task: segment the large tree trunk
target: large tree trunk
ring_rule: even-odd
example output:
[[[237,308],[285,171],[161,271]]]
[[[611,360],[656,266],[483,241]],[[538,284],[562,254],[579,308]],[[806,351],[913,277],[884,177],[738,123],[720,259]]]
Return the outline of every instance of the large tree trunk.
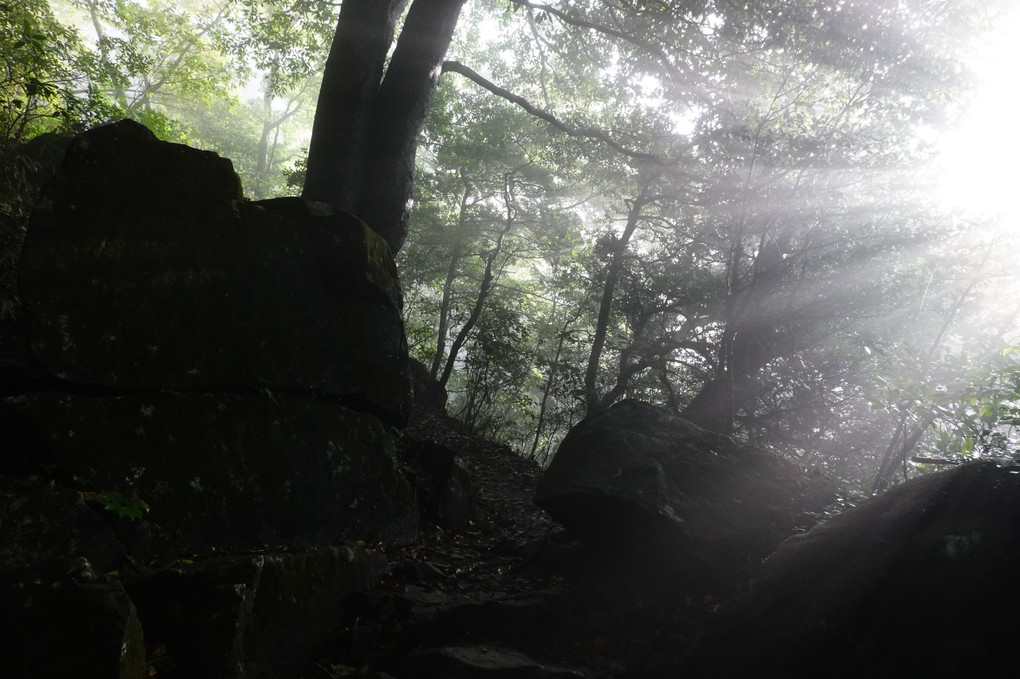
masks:
[[[312,131],[303,194],[305,198],[327,202],[339,208],[350,210],[359,191],[361,176],[362,151],[377,93],[382,79],[385,59],[394,37],[395,25],[408,0],[345,0],[342,4],[334,38],[324,69]]]
[[[387,241],[395,254],[406,238],[417,140],[438,81],[443,61],[464,0],[414,0],[408,13],[384,78],[383,73],[386,57],[393,40],[396,23],[408,0],[343,0],[332,49],[327,60],[314,121],[303,196],[355,212]]]

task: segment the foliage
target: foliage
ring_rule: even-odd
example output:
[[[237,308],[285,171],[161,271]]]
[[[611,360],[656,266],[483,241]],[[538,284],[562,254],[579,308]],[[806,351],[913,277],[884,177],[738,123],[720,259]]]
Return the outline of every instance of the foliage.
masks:
[[[297,192],[285,181],[304,144],[299,133],[310,115],[317,68],[324,58],[335,10],[318,2],[295,7],[233,0],[215,3],[199,0],[188,2],[113,0],[21,0],[0,3],[0,252],[0,320],[15,316],[18,308],[15,280],[18,257],[29,211],[42,182],[59,158],[46,150],[56,142],[25,145],[44,134],[74,134],[93,126],[129,116],[145,125],[162,139],[212,148],[232,158],[250,196],[257,198]],[[242,103],[237,91],[258,73],[264,73],[261,97]]]
[[[768,445],[867,494],[901,476],[972,457],[1015,455],[1017,418],[1016,313],[1003,282],[1014,277],[1008,249],[988,239],[986,225],[941,212],[929,201],[930,132],[952,124],[967,97],[966,53],[1000,6],[971,0],[853,3],[840,0],[658,3],[609,0],[543,3],[505,0],[466,5],[449,58],[457,60],[440,81],[419,146],[412,234],[400,254],[409,347],[451,391],[450,407],[467,425],[544,462],[568,429],[587,413],[629,396],[656,402],[707,426]],[[0,3],[0,180],[0,318],[15,313],[14,271],[27,212],[46,162],[24,144],[46,133],[67,133],[121,116],[132,116],[166,139],[212,148],[232,159],[251,198],[296,193],[303,180],[313,100],[337,19],[331,3],[230,0],[10,0]]]
[[[500,180],[500,158],[539,157],[559,183],[559,203],[570,216],[562,236],[544,241],[506,264],[496,292],[516,295],[516,316],[528,332],[501,328],[516,350],[475,332],[462,350],[455,402],[477,423],[502,422],[502,438],[542,460],[565,429],[583,413],[625,395],[659,402],[693,418],[722,412],[710,424],[769,445],[867,492],[898,427],[921,423],[938,412],[911,448],[921,457],[936,452],[941,428],[973,432],[942,449],[979,450],[994,435],[978,421],[998,412],[1009,423],[1011,394],[976,375],[992,366],[987,353],[1011,330],[1011,322],[992,322],[980,343],[967,335],[985,307],[948,272],[974,266],[982,251],[981,225],[963,223],[930,207],[925,166],[933,153],[918,132],[951,124],[967,86],[962,56],[989,16],[967,2],[853,6],[842,3],[652,3],[583,2],[564,7],[513,0],[491,11],[471,7],[451,56],[486,74],[489,93],[448,73],[425,134],[428,162],[419,168],[419,203],[402,266],[408,281],[408,325],[413,348],[427,362],[449,346],[440,338],[462,328],[479,291],[480,255],[488,251],[475,214],[485,202],[463,208],[471,188]],[[491,100],[507,90],[542,110],[549,127]],[[481,398],[467,384],[494,374],[493,360],[502,364],[500,394]],[[935,338],[937,345],[974,347],[908,365]],[[513,382],[520,357],[530,357],[536,380]],[[490,299],[491,323],[506,314]]]
[[[101,504],[105,510],[110,511],[121,517],[133,520],[140,518],[150,511],[150,507],[143,501],[135,497],[129,497],[118,491],[112,490],[97,492],[82,492],[82,496],[87,500]]]
[[[0,3],[0,151],[0,319],[7,319],[17,315],[18,301],[15,282],[17,262],[29,210],[35,199],[41,177],[45,176],[47,162],[45,153],[24,151],[26,142],[41,135],[79,131],[85,127],[108,119],[112,106],[91,83],[102,78],[87,50],[80,43],[76,33],[56,20],[45,0],[26,0],[15,3]]]

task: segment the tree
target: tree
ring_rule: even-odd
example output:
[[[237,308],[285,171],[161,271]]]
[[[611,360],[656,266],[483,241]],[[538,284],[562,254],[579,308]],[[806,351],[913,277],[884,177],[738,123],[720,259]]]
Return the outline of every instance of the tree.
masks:
[[[819,213],[806,219],[792,210],[798,187],[827,195],[816,204],[824,211],[825,200],[848,194],[826,178],[835,163],[865,171],[865,163],[907,166],[878,147],[860,144],[869,137],[895,149],[920,119],[932,120],[957,75],[950,61],[934,54],[925,77],[939,79],[937,87],[919,84],[919,60],[926,47],[910,41],[898,53],[888,41],[899,34],[897,26],[917,21],[916,6],[867,17],[883,26],[881,30],[859,34],[856,17],[830,6],[793,20],[764,2],[748,13],[734,7],[717,17],[716,27],[695,8],[687,25],[672,30],[654,10],[635,14],[620,6],[596,19],[532,3],[519,3],[603,38],[610,37],[660,67],[655,76],[670,82],[693,70],[676,68],[684,61],[704,70],[704,63],[670,54],[679,44],[698,55],[719,55],[728,44],[743,44],[733,52],[740,55],[719,69],[721,80],[741,84],[771,104],[758,114],[751,102],[728,99],[726,90],[683,88],[684,97],[707,113],[701,119],[709,124],[697,142],[697,155],[713,165],[698,171],[698,182],[714,193],[713,212],[688,205],[706,216],[699,231],[721,228],[726,237],[712,248],[726,264],[726,295],[717,311],[699,325],[715,334],[708,343],[698,342],[697,361],[711,361],[703,385],[684,410],[684,415],[716,430],[731,431],[735,417],[762,396],[758,377],[767,364],[803,353],[812,338],[832,329],[818,316],[825,305],[833,318],[861,304],[827,295],[824,303],[800,304],[790,295],[795,285],[807,286],[807,272],[821,265],[830,276],[835,266],[860,265],[870,255],[904,248],[903,235],[890,232],[883,246],[854,239],[825,245],[819,235],[830,227],[817,219],[854,219],[851,211]],[[640,314],[632,318],[632,345],[619,351],[621,362],[615,383],[598,402],[597,375],[614,288],[620,275],[620,244],[626,245],[638,221],[633,204],[616,248],[611,249],[599,317],[584,391],[593,408],[603,407],[628,389],[628,379],[655,363],[655,352],[636,354],[632,348],[649,342],[635,331],[656,326]],[[887,73],[900,70],[900,89],[868,86],[876,72]],[[818,51],[816,39],[821,34],[842,45],[842,52]],[[659,357],[695,342],[677,342],[675,334],[659,346]],[[675,30],[664,50],[646,37]],[[860,206],[862,214],[891,215],[886,206]],[[941,33],[929,32],[940,45],[950,38],[941,22]],[[660,310],[677,316],[686,309],[665,303]],[[809,245],[796,245],[804,226]],[[679,35],[697,29],[695,37]],[[868,295],[854,290],[858,300]]]
[[[33,149],[25,149],[28,142],[43,135],[81,131],[90,125],[106,121],[115,109],[101,93],[100,87],[106,80],[106,75],[93,56],[82,44],[76,32],[56,20],[46,0],[26,0],[16,3],[0,2],[0,322],[16,316],[19,308],[16,281],[17,266],[29,212],[37,194],[42,161],[54,152],[42,138]]]
[[[130,117],[144,123],[163,137],[172,137],[179,141],[189,140],[183,126],[177,121],[197,105],[208,105],[217,100],[230,99],[230,89],[240,83],[247,71],[221,51],[218,32],[228,17],[231,6],[228,2],[220,6],[204,3],[187,8],[157,0],[151,3],[141,3],[130,0],[69,0],[70,4],[86,14],[96,46],[96,60],[105,77],[101,84],[105,96],[118,108],[117,117]]]
[[[408,0],[347,0],[342,3],[336,31],[323,76],[309,150],[307,172],[302,195],[307,199],[323,201],[361,216],[397,253],[405,241],[412,194],[414,163],[419,134],[441,74],[441,65],[454,31],[464,0],[413,0],[394,49],[383,74],[397,21]]]
[[[521,371],[522,359],[541,347],[531,336],[541,330],[547,302],[543,300],[537,264],[577,225],[569,208],[573,191],[561,164],[547,154],[551,142],[543,124],[491,97],[458,88],[457,80],[442,82],[424,130],[417,184],[419,200],[412,222],[412,232],[398,259],[403,275],[411,350],[426,363],[451,394],[451,411],[487,431],[497,431],[496,422],[504,427],[500,440],[533,438],[529,413],[537,404],[534,394],[537,375],[531,370]],[[534,279],[531,283],[520,279],[525,268]],[[511,287],[503,283],[514,277]]]
[[[165,137],[211,145],[234,158],[252,196],[283,192],[282,166],[295,161],[286,130],[307,108],[301,95],[329,46],[302,192],[363,217],[400,254],[411,348],[451,388],[451,403],[466,419],[541,458],[578,417],[628,395],[658,402],[713,429],[774,443],[802,459],[871,480],[885,479],[912,459],[980,450],[1009,417],[1007,365],[971,373],[961,368],[960,344],[982,345],[969,359],[1002,355],[1001,337],[970,338],[965,329],[983,316],[958,267],[979,265],[973,231],[919,204],[918,180],[928,153],[916,131],[941,126],[953,113],[967,76],[959,57],[986,18],[971,0],[910,0],[899,4],[762,0],[743,2],[505,1],[464,5],[463,0],[344,0],[339,11],[313,0],[186,1],[184,13],[160,2],[76,0],[98,40],[95,50],[77,47],[59,58],[73,107],[37,87],[32,130],[97,120],[112,111],[139,117]],[[36,34],[14,21],[5,37],[13,70],[63,53],[34,50]],[[227,90],[256,69],[264,77],[257,101],[240,103]],[[418,184],[418,208],[407,236],[412,180]],[[9,95],[6,121],[18,121],[15,103],[29,98]],[[12,78],[4,86],[19,88],[34,81]],[[216,105],[200,114],[195,103]]]
[[[558,371],[563,362],[550,360],[544,385],[558,385],[596,409],[625,394],[660,401],[713,428],[771,440],[824,462],[842,439],[865,460],[886,418],[867,405],[878,356],[901,351],[905,329],[895,321],[938,285],[917,270],[919,261],[933,261],[949,221],[917,204],[919,168],[927,149],[912,142],[919,125],[941,125],[964,78],[958,55],[980,14],[959,2],[932,12],[928,2],[904,3],[894,8],[819,3],[792,11],[788,4],[760,2],[739,6],[600,3],[572,3],[568,11],[548,4],[513,2],[520,10],[485,18],[500,25],[498,44],[443,67],[538,118],[571,139],[572,158],[604,192],[578,211],[601,225],[584,233],[589,245],[587,295],[574,295],[559,332],[532,331],[550,344],[534,356],[553,356],[577,337],[590,349],[582,371]],[[535,403],[560,407],[539,389]]]

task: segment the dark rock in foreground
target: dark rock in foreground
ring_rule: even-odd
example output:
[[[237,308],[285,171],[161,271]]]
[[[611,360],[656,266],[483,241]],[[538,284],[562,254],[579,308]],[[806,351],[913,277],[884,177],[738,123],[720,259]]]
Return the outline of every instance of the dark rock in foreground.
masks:
[[[696,677],[770,676],[799,677],[1016,677],[1015,642],[1020,619],[1020,589],[1015,582],[1020,568],[1020,468],[1000,468],[991,463],[969,465],[910,481],[839,515],[803,535],[786,541],[768,560],[755,588],[723,614],[713,632],[704,637],[694,663],[680,663]]]
[[[80,676],[84,679],[141,679],[147,675],[146,650],[143,642],[142,627],[135,607],[120,582],[112,578],[95,574],[86,565],[53,583],[25,583],[20,587],[0,589],[0,634],[4,640],[0,647],[0,676],[15,678],[30,677],[44,679]]]
[[[576,670],[541,664],[521,652],[509,648],[473,646],[449,646],[417,652],[407,657],[401,672],[401,679],[432,679],[438,677],[449,679],[485,679],[489,677],[507,679],[585,679],[585,675]]]
[[[726,589],[748,578],[782,540],[814,523],[816,513],[833,499],[829,484],[770,454],[736,444],[733,440],[708,432],[653,406],[626,400],[581,422],[566,436],[540,483],[535,502],[588,544],[617,554],[635,550],[633,559],[661,562],[657,567],[690,591]]]
[[[246,202],[229,159],[157,139],[143,127],[128,120],[77,136],[32,212],[19,272],[26,341],[10,352],[4,346],[0,377],[0,490],[0,676],[143,678],[152,664],[163,677],[285,677],[342,625],[345,595],[378,581],[383,565],[356,541],[410,542],[416,533],[414,496],[395,459],[396,441],[410,409],[411,390],[396,269],[386,243],[355,216],[297,199]]]
[[[85,561],[102,573],[122,568],[127,552],[105,520],[88,506],[80,492],[44,485],[39,481],[19,487],[0,481],[0,585],[6,584],[18,587],[17,583],[35,580],[42,582],[56,581]]]
[[[99,397],[40,392],[9,399],[8,407],[34,426],[44,439],[50,472],[63,482],[94,493],[115,490],[125,497],[142,499],[150,509],[140,520],[115,522],[116,535],[129,551],[150,557],[200,552],[210,549],[262,549],[266,544],[308,548],[350,540],[403,540],[415,530],[411,492],[394,464],[394,435],[375,418],[331,402],[279,394],[188,394],[160,393]]]
[[[337,546],[309,552],[272,553],[214,558],[195,562],[183,561],[127,581],[126,588],[138,609],[150,647],[162,647],[166,651],[152,660],[159,676],[182,679],[196,677],[232,679],[287,676],[314,654],[318,647],[335,634],[346,615],[345,600],[350,592],[364,590],[378,581],[387,563],[383,555],[348,546]]]
[[[180,145],[160,142],[143,126],[127,121],[89,131],[71,143],[63,164],[33,211],[21,261],[19,284],[29,320],[28,336],[33,360],[42,373],[85,388],[205,390],[269,390],[327,396],[376,413],[392,424],[401,424],[409,408],[410,386],[396,269],[386,243],[354,216],[293,198],[247,203],[228,159]]]
[[[431,441],[410,440],[401,444],[401,453],[408,467],[408,473],[412,481],[417,499],[420,518],[445,528],[454,528],[466,525],[474,516],[474,493],[465,462],[453,449]]]
[[[92,130],[75,139],[32,214],[21,263],[20,284],[28,318],[29,355],[22,393],[6,400],[7,419],[17,423],[18,441],[31,450],[6,450],[9,465],[0,472],[44,474],[80,491],[110,493],[146,503],[152,510],[120,537],[132,552],[148,556],[203,550],[210,546],[250,549],[273,543],[315,548],[347,539],[409,540],[414,534],[414,499],[398,469],[390,427],[404,423],[411,396],[396,269],[385,243],[354,216],[292,198],[254,204],[244,201],[230,161],[208,152],[162,142],[137,123],[126,121]]]

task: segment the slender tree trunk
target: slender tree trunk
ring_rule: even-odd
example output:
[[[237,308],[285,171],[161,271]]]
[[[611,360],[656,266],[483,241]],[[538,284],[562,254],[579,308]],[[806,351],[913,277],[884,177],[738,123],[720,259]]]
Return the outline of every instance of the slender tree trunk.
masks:
[[[95,32],[101,61],[103,65],[113,70],[113,66],[109,57],[109,50],[105,33],[99,13],[99,6],[97,0],[88,0],[87,5],[92,25]],[[113,92],[114,100],[123,106],[127,105],[125,93],[118,83],[115,82]]]
[[[600,400],[598,390],[598,370],[605,344],[616,286],[622,273],[627,246],[640,221],[643,208],[651,199],[648,193],[648,187],[644,185],[637,199],[631,204],[623,233],[613,246],[600,301],[600,305],[584,380],[585,394],[585,407],[588,414],[596,411]]]
[[[558,367],[570,326],[578,320],[582,310],[578,308],[572,316],[566,320],[558,335],[557,344],[553,359],[550,364],[549,371],[543,391],[533,440],[529,453],[529,458],[533,460],[536,458],[538,446],[541,438],[542,431],[545,425],[546,414],[548,409],[548,400],[558,374]],[[557,306],[555,302],[549,315],[555,315]]]
[[[630,344],[622,349],[619,356],[616,380],[613,386],[597,400],[594,408],[589,407],[589,412],[596,412],[607,409],[627,392],[632,378],[639,373],[654,364],[654,360],[647,357],[640,357],[636,361],[631,360],[636,352],[636,342],[640,340],[647,324],[653,314],[644,314],[634,322]]]
[[[303,197],[355,212],[386,240],[395,254],[406,237],[417,140],[441,73],[443,60],[465,0],[413,0],[383,78],[387,53],[393,40],[395,24],[408,0],[343,0],[336,33],[326,64],[314,121]]]
[[[468,337],[480,318],[486,301],[494,286],[497,274],[495,268],[495,264],[502,251],[505,238],[515,224],[515,214],[512,206],[511,191],[511,179],[508,175],[505,179],[504,197],[507,212],[503,227],[496,239],[494,246],[487,255],[485,269],[476,300],[468,318],[458,333],[451,346],[443,372],[438,381],[445,387],[452,373],[459,352],[466,342]]]
[[[270,136],[275,127],[272,118],[272,104],[273,100],[272,89],[267,80],[263,96],[262,129],[256,152],[256,170],[257,192],[260,196],[264,190],[266,180],[268,176],[270,167],[269,158]]]
[[[464,193],[460,202],[457,227],[455,236],[456,240],[453,247],[443,287],[443,295],[441,300],[435,353],[430,371],[433,378],[437,377],[443,365],[445,356],[447,336],[449,329],[449,318],[452,305],[452,291],[457,275],[457,267],[463,256],[464,231],[469,197],[471,193],[470,183],[465,183]]]
[[[537,451],[545,421],[549,396],[554,384],[557,371],[556,367],[560,359],[566,335],[566,327],[559,337],[553,361],[550,367],[540,402],[539,412],[535,429],[535,433],[529,453],[528,457],[533,460],[536,458]]]
[[[451,255],[444,283],[437,332],[435,352],[430,372],[433,377],[437,377],[445,361],[447,336],[449,329],[449,319],[452,303],[452,288],[457,276],[457,264],[461,258],[461,249],[458,244]]]

